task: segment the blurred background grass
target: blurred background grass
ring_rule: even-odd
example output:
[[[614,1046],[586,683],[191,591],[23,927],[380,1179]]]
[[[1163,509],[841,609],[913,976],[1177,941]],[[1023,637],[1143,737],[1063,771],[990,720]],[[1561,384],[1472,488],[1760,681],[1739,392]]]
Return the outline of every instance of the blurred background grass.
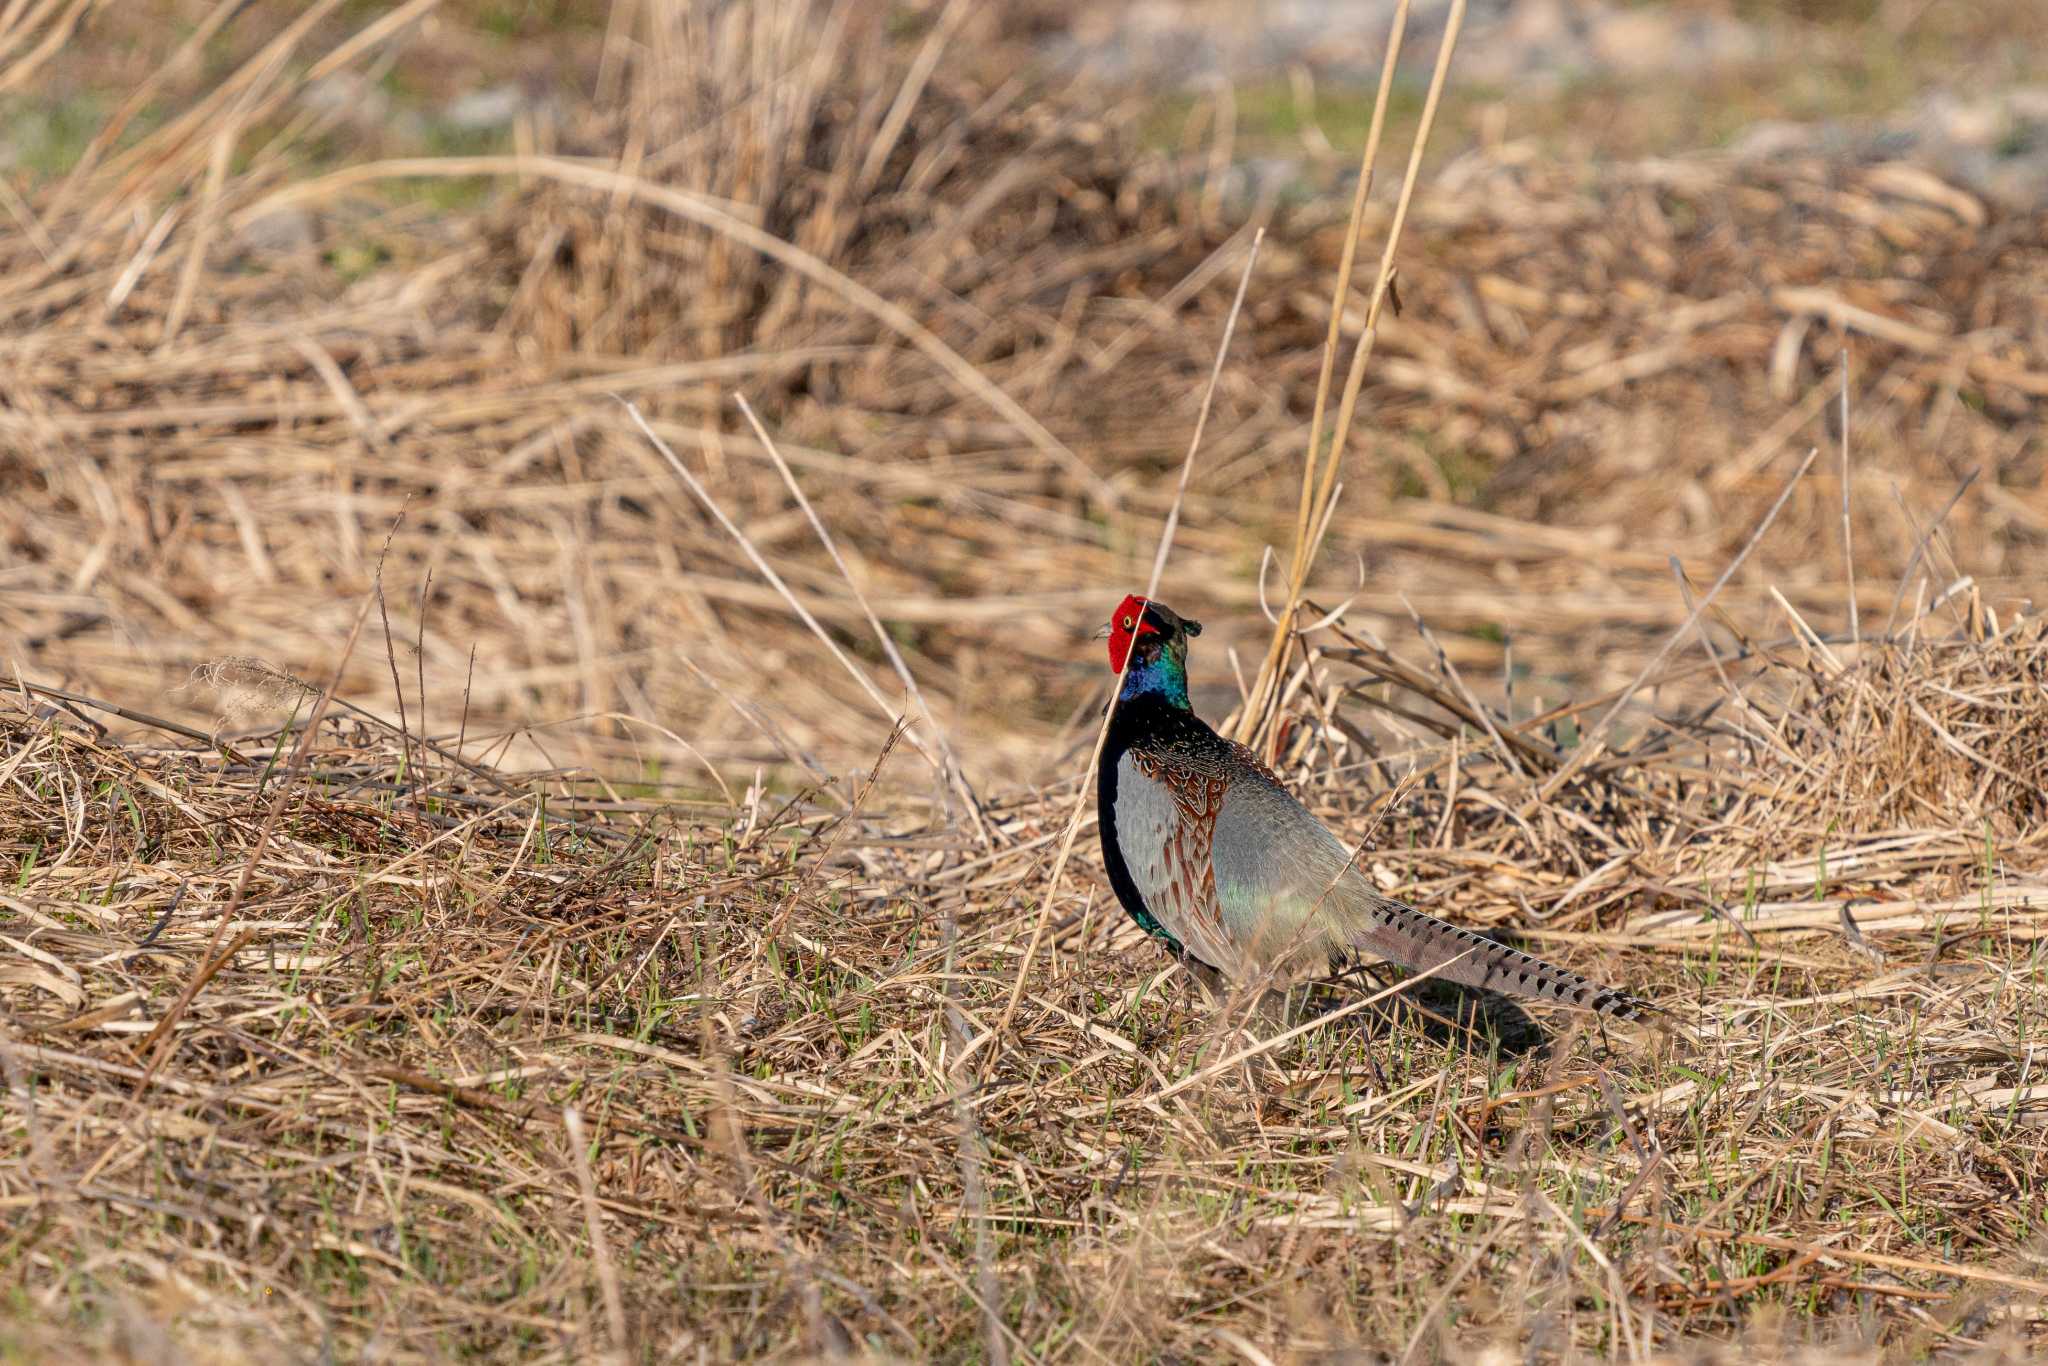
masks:
[[[1273,229],[1168,597],[1226,625],[1203,664],[1212,708],[1235,696],[1223,644],[1254,648],[1260,554],[1285,534],[1327,279],[1391,4],[1027,3],[954,15],[935,4],[838,4],[816,14],[860,72],[808,73],[804,42],[716,18],[717,6],[488,1],[231,7],[153,0],[31,11],[11,31],[0,146],[23,266],[60,279],[22,236],[57,240],[99,170],[130,157],[104,210],[128,218],[103,258],[109,289],[166,215],[204,200],[208,149],[175,122],[287,30],[304,29],[275,76],[292,90],[235,128],[207,279],[173,341],[248,351],[217,376],[96,390],[94,364],[167,354],[160,327],[176,274],[147,268],[120,307],[64,316],[16,290],[8,554],[0,601],[11,666],[89,690],[154,697],[188,719],[219,723],[218,700],[180,686],[208,658],[244,654],[317,675],[398,507],[410,508],[384,576],[399,636],[419,640],[429,712],[504,730],[611,711],[662,724],[720,762],[793,774],[787,747],[735,723],[717,688],[743,687],[835,769],[871,753],[885,722],[853,699],[723,538],[623,441],[592,380],[626,368],[879,342],[872,328],[793,296],[771,309],[780,272],[663,215],[504,173],[378,177],[252,222],[249,206],[291,184],[380,159],[569,153],[717,195],[904,307],[1015,396],[1121,496],[1114,508],[1036,478],[986,408],[945,396],[890,337],[870,360],[739,368],[637,396],[695,432],[713,491],[811,591],[853,611],[771,473],[753,457],[725,394],[737,386],[810,458],[821,502],[979,774],[1008,781],[1059,772],[1061,729],[1098,682],[1086,629],[1140,569],[1218,329],[1229,269],[1209,258],[1256,216]],[[2034,290],[2048,163],[2041,7],[2022,1],[1617,4],[1490,0],[1472,7],[1403,264],[1405,315],[1385,336],[1395,375],[1375,374],[1319,594],[1339,598],[1368,570],[1381,629],[1405,631],[1404,590],[1489,680],[1513,659],[1536,695],[1614,685],[1683,611],[1658,566],[1672,553],[1709,575],[1759,509],[1771,458],[1827,435],[1824,405],[1791,406],[1859,346],[1867,588],[1903,569],[1916,537],[1888,488],[1924,523],[1973,468],[1987,476],[1953,514],[1953,569],[2015,598],[2031,595],[2047,520],[2036,393],[1897,372],[1889,346],[1769,303],[1770,288],[1861,280],[1845,300],[2000,352],[2018,374],[2041,370],[2042,317],[1969,317],[1985,298]],[[313,337],[388,432],[363,438],[343,413],[99,431],[81,409],[196,401],[254,383],[344,404],[296,340]],[[1826,619],[1845,601],[1823,478],[1797,531],[1765,547],[1726,610],[1751,623],[1770,582]],[[462,374],[585,387],[505,410],[501,426],[432,440],[433,338],[461,336]],[[1735,305],[1746,280],[1751,302],[1679,362],[1581,392],[1556,386],[1645,346],[1656,310]],[[1854,175],[1903,164],[1963,193],[1963,235],[1889,232]],[[831,157],[878,119],[916,53],[933,53],[930,99],[857,196],[833,188]],[[689,756],[622,721],[561,725],[562,759],[673,773]],[[1419,5],[1393,103],[1392,165],[1411,134],[1445,7]],[[487,550],[499,531],[623,556],[628,578],[688,571],[641,599],[578,550],[560,568]],[[364,349],[320,342],[321,310],[391,310],[407,298],[410,330]],[[1834,186],[1870,239],[1851,260],[1817,203]],[[771,102],[799,76],[819,93],[808,132],[785,126]],[[492,509],[445,477],[450,460],[506,490]],[[973,165],[948,145],[936,109],[970,120]],[[313,78],[320,57],[377,24],[377,41]],[[348,691],[395,714],[366,658]],[[1641,234],[1621,219],[1633,194],[1655,211]],[[890,254],[917,240],[929,251],[905,271]],[[1573,562],[1567,530],[1607,558]],[[148,518],[114,495],[147,487]],[[1809,190],[1770,182],[1797,164]]]

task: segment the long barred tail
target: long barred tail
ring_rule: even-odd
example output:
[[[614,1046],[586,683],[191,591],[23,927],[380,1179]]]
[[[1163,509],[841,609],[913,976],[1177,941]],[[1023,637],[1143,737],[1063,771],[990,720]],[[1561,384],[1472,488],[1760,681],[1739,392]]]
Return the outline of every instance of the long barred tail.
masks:
[[[1537,1001],[1561,1003],[1623,1020],[1639,1020],[1657,1010],[1644,1001],[1391,900],[1373,896],[1367,905],[1357,907],[1346,928],[1355,947],[1419,971],[1442,968],[1434,975],[1449,981]]]

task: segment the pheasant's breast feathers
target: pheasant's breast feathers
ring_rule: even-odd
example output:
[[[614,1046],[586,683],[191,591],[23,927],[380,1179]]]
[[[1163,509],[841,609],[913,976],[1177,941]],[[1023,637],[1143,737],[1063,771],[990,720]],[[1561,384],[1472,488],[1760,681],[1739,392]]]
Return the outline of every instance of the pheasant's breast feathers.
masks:
[[[1219,777],[1170,762],[1156,750],[1133,748],[1118,760],[1116,830],[1121,855],[1151,914],[1198,960],[1228,972],[1238,967],[1238,955],[1216,914],[1216,895],[1212,849],[1216,820],[1229,786]]]

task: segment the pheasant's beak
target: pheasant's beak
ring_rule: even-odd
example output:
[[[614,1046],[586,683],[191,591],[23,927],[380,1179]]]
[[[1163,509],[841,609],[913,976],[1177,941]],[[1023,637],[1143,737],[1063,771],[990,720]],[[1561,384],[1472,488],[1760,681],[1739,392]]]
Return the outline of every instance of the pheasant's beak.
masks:
[[[1092,637],[1094,639],[1105,639],[1109,637],[1113,628],[1110,623],[1104,623]]]

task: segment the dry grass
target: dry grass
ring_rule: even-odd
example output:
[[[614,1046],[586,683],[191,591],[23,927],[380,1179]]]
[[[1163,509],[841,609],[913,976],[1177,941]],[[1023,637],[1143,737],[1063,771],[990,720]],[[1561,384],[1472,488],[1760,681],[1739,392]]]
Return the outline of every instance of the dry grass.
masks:
[[[0,699],[0,1066],[10,1093],[0,1171],[0,1344],[21,1357],[566,1356],[1236,1357],[1904,1356],[2048,1346],[2048,1087],[2042,1080],[2048,629],[2022,600],[2042,574],[2045,220],[2003,213],[1911,168],[1683,161],[1552,167],[1512,142],[1469,150],[1422,183],[1305,618],[1344,612],[1287,642],[1270,740],[1303,797],[1355,838],[1383,886],[1665,1002],[1675,1031],[1602,1036],[1424,991],[1285,1037],[1240,1003],[1214,1010],[1127,924],[1092,869],[1041,907],[1106,679],[1084,633],[1149,564],[1252,228],[1268,229],[1161,595],[1211,622],[1198,705],[1219,721],[1257,661],[1260,548],[1293,529],[1348,194],[1261,197],[1201,142],[1172,157],[1140,148],[1141,109],[1032,84],[956,5],[900,40],[859,10],[771,4],[622,6],[592,78],[604,98],[478,157],[374,164],[346,154],[345,108],[306,90],[383,62],[427,4],[359,30],[316,8],[288,53],[264,8],[215,10],[244,64],[161,85],[184,102],[22,194],[0,248],[0,632],[12,681]],[[805,631],[736,540],[681,489],[615,396],[632,401],[832,639]],[[846,558],[843,576],[728,394],[743,388]],[[1637,690],[1624,693],[1789,486],[1753,556]],[[870,602],[935,710],[896,739],[896,683],[861,602]],[[1829,431],[1843,341],[1854,344],[1849,489]],[[317,234],[305,251],[263,249],[252,223]],[[484,172],[502,193],[435,198],[394,186],[467,186]],[[950,739],[976,796],[936,781]],[[0,50],[17,85],[58,59]],[[1831,448],[1788,486],[1790,454]]]
[[[92,1348],[258,1358],[323,1341],[403,1356],[598,1350],[613,1297],[635,1352],[999,1355],[990,1330],[1018,1357],[1281,1350],[1524,1340],[1546,1354],[1667,1352],[1730,1333],[1772,1346],[2038,1344],[2048,1091],[2036,1078],[2044,1010],[2038,796],[2001,790],[1998,773],[2037,755],[2048,644],[2036,621],[1923,642],[1837,670],[1780,642],[1776,662],[1728,664],[1757,707],[1725,725],[1694,718],[1595,764],[1529,822],[1514,816],[1515,772],[1469,730],[1397,787],[1321,719],[1343,684],[1296,706],[1297,760],[1324,775],[1312,798],[1349,828],[1384,821],[1373,876],[1479,925],[1514,917],[1545,951],[1633,982],[1673,1009],[1681,1038],[1537,1039],[1511,1008],[1450,1030],[1408,1012],[1333,1022],[1267,1047],[1206,1007],[1114,909],[1092,898],[1058,920],[1008,1035],[982,1038],[1008,996],[1026,908],[1068,804],[1060,790],[989,803],[990,847],[933,810],[707,810],[616,798],[560,776],[478,768],[361,717],[331,722],[291,777],[289,734],[242,741],[238,753],[114,744],[80,710],[12,696],[5,712],[7,1066],[20,1145],[4,1170],[17,1349],[44,1353],[83,1329]],[[1836,820],[1857,787],[1982,817],[1982,824]],[[1551,721],[1509,727],[1526,784],[1560,761]],[[1450,716],[1458,700],[1415,665],[1404,709]],[[589,1195],[565,1134],[588,1126]]]

